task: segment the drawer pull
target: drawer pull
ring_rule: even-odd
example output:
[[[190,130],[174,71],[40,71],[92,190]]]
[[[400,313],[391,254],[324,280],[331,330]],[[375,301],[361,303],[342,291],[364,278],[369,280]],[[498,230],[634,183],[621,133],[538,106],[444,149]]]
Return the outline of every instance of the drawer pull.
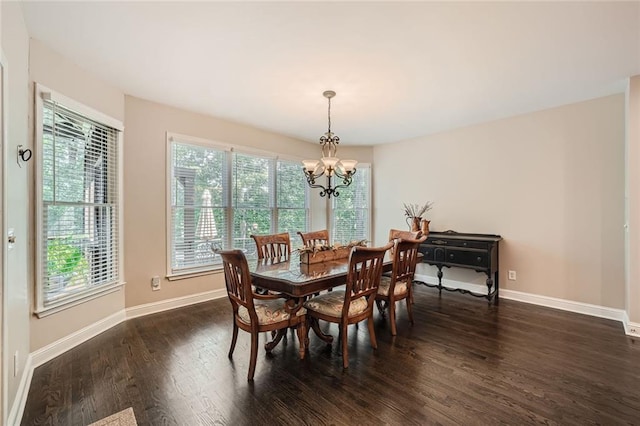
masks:
[[[480,263],[482,262],[482,258],[481,257],[477,257],[477,262]]]
[[[455,256],[452,252],[449,257],[451,258],[449,259],[454,259]]]

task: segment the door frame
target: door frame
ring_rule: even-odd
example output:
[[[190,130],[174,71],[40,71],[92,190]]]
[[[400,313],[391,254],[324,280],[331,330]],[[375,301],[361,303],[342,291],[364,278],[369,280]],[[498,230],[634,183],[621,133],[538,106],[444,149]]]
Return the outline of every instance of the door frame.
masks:
[[[0,244],[0,360],[0,423],[4,423],[7,419],[8,413],[8,385],[9,357],[7,353],[8,347],[8,333],[6,328],[8,323],[6,317],[8,309],[6,305],[8,298],[6,297],[7,287],[7,250],[8,248],[6,214],[6,191],[5,160],[7,156],[7,92],[8,88],[7,79],[7,62],[3,51],[0,48],[0,200],[0,237],[2,240]]]

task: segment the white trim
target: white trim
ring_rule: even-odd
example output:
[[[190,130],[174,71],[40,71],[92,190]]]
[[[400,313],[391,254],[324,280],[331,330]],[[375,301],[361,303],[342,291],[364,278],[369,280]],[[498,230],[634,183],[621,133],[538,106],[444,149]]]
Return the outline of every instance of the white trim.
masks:
[[[640,323],[635,323],[630,321],[627,313],[625,310],[624,315],[624,321],[623,321],[625,332],[626,335],[640,338]]]
[[[18,425],[23,415],[33,375],[34,369],[75,347],[129,319],[212,300],[227,297],[226,289],[221,289],[142,305],[117,312],[107,317],[56,341],[28,355],[14,402],[9,414],[7,425]]]
[[[123,182],[124,178],[123,155],[123,124],[118,120],[56,92],[39,83],[35,82],[34,123],[34,152],[36,160],[35,171],[35,213],[36,217],[35,236],[35,272],[34,311],[40,318],[57,312],[114,291],[125,284],[124,269],[124,201]],[[68,298],[53,303],[49,306],[44,306],[42,289],[43,285],[43,242],[41,237],[43,233],[43,190],[42,149],[43,130],[43,99],[50,99],[90,119],[110,126],[118,130],[116,135],[117,155],[117,176],[118,192],[117,196],[118,214],[117,236],[118,240],[118,282],[110,284],[103,288],[90,288]]]
[[[113,314],[81,329],[31,353],[33,368],[36,368],[82,343],[115,326],[126,320],[125,310],[121,310]]]
[[[523,302],[581,314],[608,319],[615,320],[623,322],[625,312],[621,309],[612,308],[568,300],[510,290],[501,289],[500,294],[501,298]]]
[[[624,310],[595,305],[563,299],[505,289],[499,289],[500,298],[538,305],[571,312],[620,321],[624,324],[626,313]],[[485,285],[473,284],[452,280],[442,279],[442,285],[451,288],[459,288],[471,291],[481,294],[487,294],[487,289]],[[438,283],[437,277],[416,274],[415,279],[419,281],[423,281],[433,285]]]
[[[19,425],[21,421],[26,403],[35,367],[32,364],[32,356],[30,353],[27,357],[15,398],[7,419],[7,425]]]
[[[124,132],[124,126],[122,122],[110,116],[54,91],[41,84],[36,82],[35,84],[36,104],[40,103],[44,100],[50,100],[64,106],[64,107],[98,122],[109,126],[121,132]]]
[[[8,350],[8,300],[7,296],[8,282],[8,273],[7,269],[8,259],[6,240],[8,227],[6,210],[7,206],[6,177],[6,167],[8,136],[7,110],[8,102],[8,64],[4,53],[0,48],[0,100],[2,104],[0,108],[0,155],[0,192],[1,196],[0,205],[0,235],[3,240],[0,246],[0,328],[0,424],[7,418],[8,408],[9,357]]]
[[[166,276],[167,281],[174,281],[191,278],[210,275],[219,274],[223,272],[223,268],[221,264],[214,268],[210,268],[205,270],[201,270],[188,272],[178,273],[171,274]]]
[[[126,318],[130,319],[174,309],[225,297],[227,296],[226,289],[219,289],[192,295],[149,303],[129,308],[126,309]]]
[[[126,283],[116,283],[104,287],[99,290],[95,289],[91,289],[57,303],[42,309],[33,311],[39,318],[42,318],[62,311],[86,302],[103,296],[120,290]]]

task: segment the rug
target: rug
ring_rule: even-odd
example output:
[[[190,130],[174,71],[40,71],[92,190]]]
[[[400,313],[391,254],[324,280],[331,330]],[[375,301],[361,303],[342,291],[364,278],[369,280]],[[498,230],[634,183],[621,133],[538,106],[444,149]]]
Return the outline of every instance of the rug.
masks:
[[[132,407],[129,408],[114,414],[106,418],[100,420],[89,425],[90,426],[137,426],[137,424]]]

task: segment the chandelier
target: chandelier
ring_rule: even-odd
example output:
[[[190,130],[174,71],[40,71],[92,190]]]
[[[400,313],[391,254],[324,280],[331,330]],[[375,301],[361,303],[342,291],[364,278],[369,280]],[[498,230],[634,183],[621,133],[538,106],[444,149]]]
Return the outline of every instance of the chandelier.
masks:
[[[321,188],[320,196],[324,197],[325,195],[329,198],[339,196],[338,189],[349,186],[352,182],[352,178],[356,171],[355,167],[358,161],[354,160],[341,160],[336,156],[337,146],[340,140],[331,130],[331,99],[337,94],[333,91],[325,91],[322,95],[328,99],[328,131],[318,140],[322,147],[322,158],[319,160],[303,160],[304,172],[308,183],[311,188]],[[324,175],[327,179],[326,187],[320,184],[316,183],[316,180]],[[332,180],[334,176],[342,183],[332,187]]]

